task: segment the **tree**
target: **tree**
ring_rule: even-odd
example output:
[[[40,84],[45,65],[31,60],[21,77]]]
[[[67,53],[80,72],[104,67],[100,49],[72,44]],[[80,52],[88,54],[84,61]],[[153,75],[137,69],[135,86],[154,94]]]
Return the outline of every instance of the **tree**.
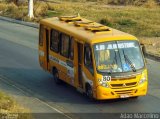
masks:
[[[28,0],[28,15],[30,18],[34,18],[33,9],[33,0]]]

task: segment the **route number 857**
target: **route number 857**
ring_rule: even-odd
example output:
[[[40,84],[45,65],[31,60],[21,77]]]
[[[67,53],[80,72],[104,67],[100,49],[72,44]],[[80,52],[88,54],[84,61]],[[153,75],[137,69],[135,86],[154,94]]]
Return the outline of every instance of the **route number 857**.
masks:
[[[102,78],[103,82],[110,82],[111,80],[111,76],[103,76],[103,80]]]

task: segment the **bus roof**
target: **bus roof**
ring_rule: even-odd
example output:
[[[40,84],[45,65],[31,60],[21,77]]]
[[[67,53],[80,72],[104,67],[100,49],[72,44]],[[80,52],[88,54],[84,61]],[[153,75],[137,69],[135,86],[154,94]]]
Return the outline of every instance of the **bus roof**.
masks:
[[[96,43],[101,42],[109,41],[114,40],[136,40],[137,38],[132,35],[123,32],[103,25],[80,17],[76,17],[70,16],[72,17],[65,16],[67,17],[56,17],[44,19],[39,22],[42,24],[43,24],[48,27],[57,30],[74,37],[80,42]]]

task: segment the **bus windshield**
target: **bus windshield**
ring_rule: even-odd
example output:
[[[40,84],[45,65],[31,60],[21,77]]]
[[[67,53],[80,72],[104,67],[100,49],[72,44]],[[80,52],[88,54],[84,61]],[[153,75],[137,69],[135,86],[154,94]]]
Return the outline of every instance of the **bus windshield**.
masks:
[[[132,71],[135,72],[140,69],[144,67],[144,62],[140,48],[139,43],[136,41],[111,41],[113,42],[109,42],[99,43],[94,45],[94,52],[96,63],[96,67],[99,72],[106,72],[110,73],[115,72],[128,72]]]

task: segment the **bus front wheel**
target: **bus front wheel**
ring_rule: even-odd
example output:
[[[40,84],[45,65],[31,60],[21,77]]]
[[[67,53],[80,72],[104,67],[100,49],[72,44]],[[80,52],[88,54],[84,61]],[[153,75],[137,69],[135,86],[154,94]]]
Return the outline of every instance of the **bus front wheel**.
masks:
[[[129,97],[132,99],[138,99],[138,96],[133,96],[135,97]]]
[[[95,99],[93,97],[93,91],[90,85],[88,85],[90,84],[86,85],[86,92],[87,98],[88,96],[91,100]]]

